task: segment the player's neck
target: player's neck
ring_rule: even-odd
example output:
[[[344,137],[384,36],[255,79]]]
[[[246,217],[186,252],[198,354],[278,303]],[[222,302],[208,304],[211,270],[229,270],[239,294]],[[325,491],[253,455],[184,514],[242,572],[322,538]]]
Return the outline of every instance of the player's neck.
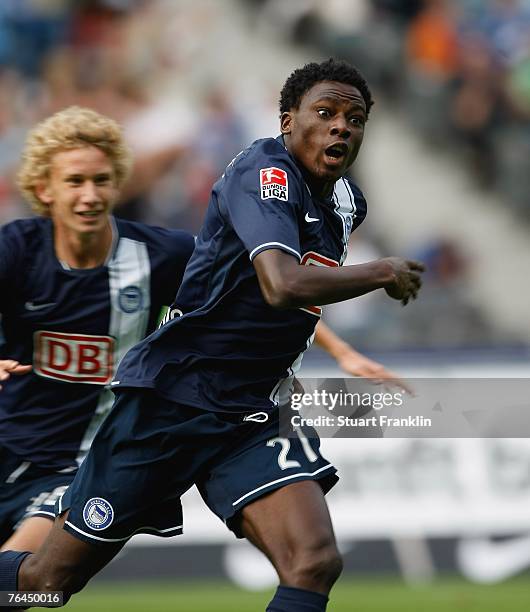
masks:
[[[325,181],[316,178],[309,173],[303,168],[301,168],[302,174],[312,196],[318,200],[323,201],[327,200],[331,196],[336,181]]]
[[[308,183],[311,192],[318,200],[323,201],[328,200],[332,194],[335,183],[335,181],[328,181],[324,182],[320,181],[317,181],[312,184],[310,179]]]
[[[54,226],[54,246],[56,256],[63,266],[75,269],[88,269],[97,267],[104,264],[109,254],[113,240],[113,231],[110,219],[101,231],[90,233],[84,233],[70,232],[62,228]]]

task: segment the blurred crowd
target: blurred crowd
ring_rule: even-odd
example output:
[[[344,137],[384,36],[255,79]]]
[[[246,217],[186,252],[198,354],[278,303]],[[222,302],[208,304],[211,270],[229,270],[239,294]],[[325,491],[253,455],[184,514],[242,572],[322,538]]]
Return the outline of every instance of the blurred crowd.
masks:
[[[321,55],[342,57],[359,66],[376,92],[376,104],[401,117],[416,135],[434,150],[445,152],[467,169],[475,189],[496,190],[518,219],[530,219],[530,0],[337,0],[289,0],[253,0],[257,23],[266,23],[270,29],[280,24],[283,38],[295,44],[318,50]],[[330,325],[362,346],[388,348],[419,347],[476,347],[518,343],[513,337],[497,332],[484,317],[480,305],[469,298],[468,283],[473,272],[473,265],[462,246],[445,234],[430,238],[420,249],[407,254],[427,262],[428,271],[423,292],[414,307],[399,311],[380,294],[369,295],[350,303],[327,307],[326,312]],[[369,242],[354,234],[349,264],[389,253],[381,235]]]
[[[216,3],[172,2],[168,0],[1,0],[0,12],[0,224],[28,213],[15,188],[13,179],[27,130],[38,120],[73,103],[90,107],[121,121],[135,156],[135,168],[118,209],[120,216],[196,231],[199,227],[213,181],[246,143],[248,137],[236,109],[219,83],[207,78],[201,83],[193,80],[194,57],[203,40],[216,26]]]
[[[324,3],[313,0],[294,0],[286,4],[276,0],[268,0],[265,4],[258,2],[269,20],[282,21],[286,35],[295,41],[317,46],[323,53],[342,56],[362,66],[369,79],[395,108],[403,112],[423,139],[437,147],[445,147],[461,158],[480,187],[499,190],[522,220],[530,219],[530,0],[355,0],[334,0]]]
[[[212,184],[232,158],[253,139],[276,134],[278,89],[298,59],[284,59],[282,43],[293,49],[309,44],[323,55],[343,56],[360,66],[370,82],[395,110],[406,114],[422,136],[437,146],[454,147],[466,160],[480,184],[504,189],[523,213],[525,195],[529,192],[530,136],[530,0],[326,0],[199,0],[0,0],[0,224],[30,213],[14,187],[14,177],[27,130],[38,120],[70,104],[87,105],[120,121],[135,155],[135,168],[116,213],[124,217],[196,232],[200,226]],[[428,260],[429,272],[421,306],[408,314],[376,296],[329,309],[329,322],[360,348],[390,348],[491,343],[496,338],[478,310],[465,301],[465,286],[469,265],[457,246],[442,238],[426,245],[423,253],[407,253]],[[353,242],[350,264],[387,254],[386,247],[368,233]]]

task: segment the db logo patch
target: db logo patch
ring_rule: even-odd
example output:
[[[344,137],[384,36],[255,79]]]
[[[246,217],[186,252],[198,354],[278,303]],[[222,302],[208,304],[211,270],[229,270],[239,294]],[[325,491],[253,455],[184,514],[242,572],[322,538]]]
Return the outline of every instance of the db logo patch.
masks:
[[[265,199],[274,198],[286,201],[288,200],[288,179],[287,174],[284,170],[274,167],[269,167],[271,168],[260,169],[260,183],[261,199]]]
[[[102,498],[95,497],[90,499],[85,505],[83,511],[83,518],[86,525],[92,529],[100,531],[106,529],[112,524],[114,517],[114,510],[109,502]]]
[[[112,380],[114,339],[108,336],[79,335],[45,331],[39,331],[34,334],[34,354],[33,361],[34,371],[41,376],[67,382],[78,383],[107,384]]]

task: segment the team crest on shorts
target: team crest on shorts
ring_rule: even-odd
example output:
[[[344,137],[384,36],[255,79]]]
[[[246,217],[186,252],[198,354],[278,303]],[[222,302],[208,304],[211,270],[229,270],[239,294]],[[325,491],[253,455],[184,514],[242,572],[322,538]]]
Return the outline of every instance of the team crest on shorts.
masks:
[[[128,314],[136,312],[142,308],[143,302],[143,297],[141,289],[134,285],[130,285],[120,290],[118,299],[121,310]]]
[[[83,511],[83,518],[86,525],[94,530],[103,530],[107,528],[112,524],[114,517],[114,510],[109,502],[102,498],[95,497],[90,499],[85,505]]]
[[[288,200],[288,181],[287,172],[281,169],[274,167],[268,167],[270,168],[260,169],[260,185],[261,199],[265,199],[274,198],[286,201]]]

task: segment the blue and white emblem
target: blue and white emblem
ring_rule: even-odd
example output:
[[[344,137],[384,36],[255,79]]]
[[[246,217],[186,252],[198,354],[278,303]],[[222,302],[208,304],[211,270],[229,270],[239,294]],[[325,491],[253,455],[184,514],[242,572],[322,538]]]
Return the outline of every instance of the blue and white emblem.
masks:
[[[141,289],[138,286],[130,285],[121,289],[120,288],[118,300],[121,310],[129,314],[139,311],[143,305],[143,297]]]
[[[85,505],[83,511],[83,518],[86,525],[92,529],[97,530],[103,530],[107,528],[112,524],[114,517],[114,510],[109,502],[102,498],[95,497],[90,499]]]

